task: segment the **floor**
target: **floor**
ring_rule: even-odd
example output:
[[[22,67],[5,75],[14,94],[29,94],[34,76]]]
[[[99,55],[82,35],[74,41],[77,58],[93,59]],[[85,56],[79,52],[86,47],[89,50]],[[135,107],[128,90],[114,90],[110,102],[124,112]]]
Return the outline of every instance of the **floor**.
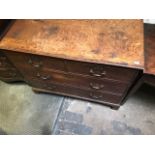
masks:
[[[61,135],[71,134],[76,135],[100,134],[102,135],[115,134],[119,135],[126,134],[136,135],[143,134],[155,134],[155,94],[154,96],[155,88],[145,85],[131,97],[127,101],[119,110],[113,110],[108,107],[102,105],[89,102],[61,96],[48,94],[39,93],[37,94],[32,91],[31,87],[23,83],[9,84],[0,81],[0,134],[10,134],[8,135],[25,134],[37,135],[41,134],[46,135],[52,134]]]

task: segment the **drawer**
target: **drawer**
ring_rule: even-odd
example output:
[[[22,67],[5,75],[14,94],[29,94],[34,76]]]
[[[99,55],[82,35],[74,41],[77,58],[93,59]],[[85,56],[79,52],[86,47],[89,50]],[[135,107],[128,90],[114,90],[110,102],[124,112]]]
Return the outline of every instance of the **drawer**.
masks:
[[[104,79],[102,79],[102,80],[91,77],[85,77],[73,74],[70,74],[62,72],[53,72],[48,70],[44,70],[37,72],[32,72],[30,68],[24,70],[25,72],[25,78],[28,79],[40,80],[41,82],[45,82],[49,83],[53,82],[63,84],[72,86],[78,88],[82,88],[87,90],[91,90],[103,92],[107,92],[116,94],[120,95],[125,92],[128,88],[130,83],[123,83],[110,80]]]
[[[13,52],[6,52],[6,53],[8,57],[16,66],[16,67],[20,68],[24,68],[28,66],[29,67],[36,69],[39,69],[46,68],[55,70],[66,71],[65,66],[65,64],[63,60],[61,59],[54,58],[43,56],[36,55],[30,54],[21,53]]]
[[[90,63],[81,62],[73,61],[67,61],[67,66],[68,72],[76,73],[86,75],[92,76],[98,78],[104,78],[111,79],[124,82],[132,81],[133,79],[137,74],[137,70],[124,68],[120,67],[116,67],[107,65],[96,64]]]
[[[122,97],[120,96],[115,95],[111,94],[98,92],[85,90],[77,88],[76,88],[69,86],[63,85],[52,83],[51,84],[41,83],[40,81],[32,80],[30,80],[32,81],[28,83],[33,87],[39,88],[42,89],[49,90],[51,92],[58,94],[80,98],[88,100],[105,104],[106,102],[109,103],[116,104],[120,104],[120,103],[122,99]]]

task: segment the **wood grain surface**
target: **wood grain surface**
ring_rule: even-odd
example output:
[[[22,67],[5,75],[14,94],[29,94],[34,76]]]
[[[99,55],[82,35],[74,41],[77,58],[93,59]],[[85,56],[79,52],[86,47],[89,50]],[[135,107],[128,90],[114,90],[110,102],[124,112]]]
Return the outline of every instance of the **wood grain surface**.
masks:
[[[154,25],[150,24],[145,24],[145,73],[151,74],[155,75],[155,25],[153,24]]]
[[[109,64],[134,68],[144,68],[144,59],[143,36],[143,24],[142,20],[17,20],[0,43],[0,48],[15,51],[35,54],[68,59],[75,60],[105,64]]]

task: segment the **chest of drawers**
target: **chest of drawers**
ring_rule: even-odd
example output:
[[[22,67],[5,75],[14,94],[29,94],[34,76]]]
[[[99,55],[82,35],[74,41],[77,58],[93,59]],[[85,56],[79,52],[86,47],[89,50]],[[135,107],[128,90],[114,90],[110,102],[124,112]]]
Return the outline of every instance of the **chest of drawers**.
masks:
[[[72,61],[63,59],[54,58],[29,54],[5,51],[5,53],[11,62],[13,62],[16,67],[24,77],[24,80],[33,87],[47,90],[56,93],[85,99],[106,104],[117,107],[121,104],[129,89],[132,85],[132,83],[138,75],[139,71],[132,69],[128,69],[106,65],[89,63],[76,61]]]
[[[142,29],[140,20],[63,20],[17,20],[2,40],[0,44],[1,50],[22,76],[24,81],[33,87],[35,91],[40,91],[75,97],[107,105],[117,109],[123,102],[134,83],[141,74],[142,73],[141,66],[143,65],[142,52],[143,48],[141,44],[143,38],[141,34]],[[131,35],[136,34],[135,37]]]

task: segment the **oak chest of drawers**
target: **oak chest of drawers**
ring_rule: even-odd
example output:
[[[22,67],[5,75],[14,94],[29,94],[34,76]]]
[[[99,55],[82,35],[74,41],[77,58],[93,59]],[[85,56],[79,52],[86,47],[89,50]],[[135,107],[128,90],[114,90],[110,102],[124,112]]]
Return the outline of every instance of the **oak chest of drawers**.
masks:
[[[80,98],[110,106],[114,108],[119,108],[127,96],[134,83],[141,74],[141,65],[143,65],[141,50],[143,50],[141,43],[143,39],[141,32],[142,29],[140,20],[82,20],[17,20],[2,40],[0,44],[1,54],[5,56],[9,63],[13,65],[12,72],[7,72],[12,76],[16,76],[13,81],[22,80],[26,82],[38,91],[48,92],[73,97]],[[137,32],[136,36],[132,36],[135,30]],[[135,23],[135,27],[131,26]]]

